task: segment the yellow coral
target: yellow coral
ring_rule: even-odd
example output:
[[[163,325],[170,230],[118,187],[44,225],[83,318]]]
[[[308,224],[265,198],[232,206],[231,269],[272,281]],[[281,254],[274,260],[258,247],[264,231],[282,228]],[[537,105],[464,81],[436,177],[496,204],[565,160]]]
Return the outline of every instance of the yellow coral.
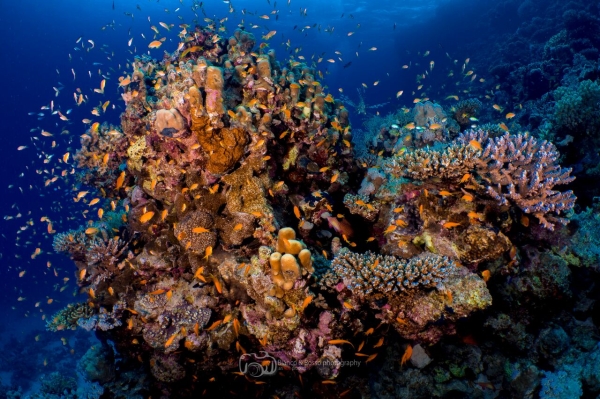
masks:
[[[139,171],[141,170],[142,166],[141,158],[144,156],[146,148],[146,139],[144,135],[135,141],[127,150],[128,159],[127,163],[129,169]]]
[[[288,152],[284,159],[283,166],[282,164],[283,170],[288,170],[291,166],[295,165],[296,162],[299,155],[299,150],[297,146],[293,146]]]

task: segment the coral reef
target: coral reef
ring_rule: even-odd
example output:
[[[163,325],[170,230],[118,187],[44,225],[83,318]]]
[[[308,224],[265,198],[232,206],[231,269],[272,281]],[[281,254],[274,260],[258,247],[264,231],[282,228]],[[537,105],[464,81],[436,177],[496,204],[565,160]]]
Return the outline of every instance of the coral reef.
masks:
[[[247,384],[257,391],[263,383],[247,371],[274,362],[283,378],[272,386],[292,386],[290,374],[315,381],[325,380],[323,397],[342,394],[332,379],[352,385],[352,378],[345,378],[340,363],[349,359],[385,363],[384,342],[400,353],[401,367],[411,367],[397,378],[404,383],[395,394],[440,392],[451,383],[469,394],[478,389],[464,382],[468,378],[484,385],[506,381],[508,391],[527,396],[539,385],[538,369],[525,362],[512,362],[511,380],[477,346],[448,346],[441,353],[430,346],[460,333],[463,322],[488,308],[498,296],[501,307],[514,300],[534,307],[556,295],[567,297],[570,275],[567,261],[550,251],[522,245],[523,230],[540,235],[561,229],[576,200],[572,192],[555,191],[555,186],[572,182],[571,171],[560,166],[557,148],[528,134],[462,129],[473,124],[483,105],[478,99],[464,100],[448,112],[442,105],[424,100],[394,115],[371,122],[373,137],[364,138],[357,152],[347,109],[318,80],[316,67],[293,59],[281,64],[265,45],[254,51],[255,37],[239,28],[227,39],[213,25],[184,28],[180,48],[157,61],[145,55],[134,58],[131,75],[121,85],[126,106],[121,118],[121,130],[105,125],[92,125],[83,136],[77,158],[82,182],[94,186],[112,208],[101,220],[55,236],[55,251],[70,254],[77,268],[77,282],[89,301],[63,309],[47,323],[52,331],[80,326],[114,343],[115,354],[106,345],[87,353],[81,367],[87,379],[109,388],[126,373],[113,364],[117,356],[125,367],[141,366],[151,374],[149,385],[162,395],[188,397],[215,393],[229,384]],[[547,348],[562,335],[551,329],[540,341],[529,336],[520,314],[503,308],[497,317],[474,318],[484,328],[500,331],[497,338],[518,347],[520,338],[536,346],[536,353],[552,362],[560,355]],[[256,359],[265,351],[273,359],[243,368],[244,359]],[[535,216],[539,223],[530,223],[528,215]],[[367,108],[362,99],[358,112]]]

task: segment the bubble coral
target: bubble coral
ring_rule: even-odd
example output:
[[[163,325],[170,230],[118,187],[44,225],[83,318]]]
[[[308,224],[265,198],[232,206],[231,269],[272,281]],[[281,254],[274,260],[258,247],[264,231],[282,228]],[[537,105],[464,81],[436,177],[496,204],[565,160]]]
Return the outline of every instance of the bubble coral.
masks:
[[[182,116],[176,109],[162,109],[157,111],[156,112],[156,118],[154,126],[155,128],[161,135],[171,137],[180,137],[184,133],[187,128],[185,119]]]

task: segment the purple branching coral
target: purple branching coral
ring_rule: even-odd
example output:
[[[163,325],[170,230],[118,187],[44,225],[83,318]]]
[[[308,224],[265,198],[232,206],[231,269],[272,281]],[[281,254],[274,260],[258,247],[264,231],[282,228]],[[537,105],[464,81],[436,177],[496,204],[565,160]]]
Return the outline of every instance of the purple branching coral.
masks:
[[[540,141],[526,134],[512,135],[506,132],[503,136],[491,138],[485,130],[467,130],[450,144],[440,149],[417,149],[392,158],[383,164],[385,171],[395,176],[404,176],[423,181],[432,178],[439,178],[458,181],[473,173],[479,179],[472,179],[480,194],[484,194],[493,198],[501,205],[514,204],[524,212],[535,216],[545,228],[552,230],[556,222],[566,224],[567,219],[557,216],[562,212],[570,210],[574,205],[576,198],[572,191],[561,192],[553,189],[557,185],[569,183],[575,179],[570,175],[571,169],[562,168],[556,163],[559,156],[556,146],[546,141]],[[478,142],[483,149],[478,149]]]
[[[553,230],[555,222],[566,224],[568,220],[556,215],[573,208],[576,198],[572,191],[560,192],[553,189],[555,185],[568,184],[576,178],[571,176],[571,168],[562,168],[556,163],[559,157],[558,151],[552,143],[545,141],[540,141],[526,134],[511,135],[507,133],[502,136],[490,139],[484,130],[473,130],[465,132],[458,137],[457,141],[465,145],[474,140],[478,141],[483,146],[483,151],[476,160],[476,169],[478,176],[484,181],[485,192],[501,204],[506,205],[510,201],[519,207],[525,213],[533,214],[545,228]]]

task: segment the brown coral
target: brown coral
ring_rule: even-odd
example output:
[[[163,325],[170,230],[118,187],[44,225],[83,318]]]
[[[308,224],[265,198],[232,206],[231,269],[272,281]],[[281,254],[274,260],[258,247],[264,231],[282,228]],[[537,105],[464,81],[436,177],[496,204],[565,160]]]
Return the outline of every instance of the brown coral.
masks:
[[[233,213],[238,212],[251,213],[256,212],[264,214],[271,213],[271,209],[264,196],[264,191],[260,180],[253,175],[251,167],[247,164],[239,168],[235,171],[223,177],[222,181],[226,183],[229,187],[226,193],[227,205],[228,212]]]
[[[502,232],[489,228],[477,225],[470,225],[465,232],[462,233],[454,245],[456,251],[461,260],[466,263],[478,263],[483,261],[496,259],[509,250],[512,245],[510,241]]]
[[[223,128],[219,129],[205,128],[206,129],[196,130],[198,141],[204,151],[207,155],[207,163],[206,167],[208,171],[214,174],[222,174],[232,169],[245,153],[246,146],[249,140],[248,133],[240,128]]]

